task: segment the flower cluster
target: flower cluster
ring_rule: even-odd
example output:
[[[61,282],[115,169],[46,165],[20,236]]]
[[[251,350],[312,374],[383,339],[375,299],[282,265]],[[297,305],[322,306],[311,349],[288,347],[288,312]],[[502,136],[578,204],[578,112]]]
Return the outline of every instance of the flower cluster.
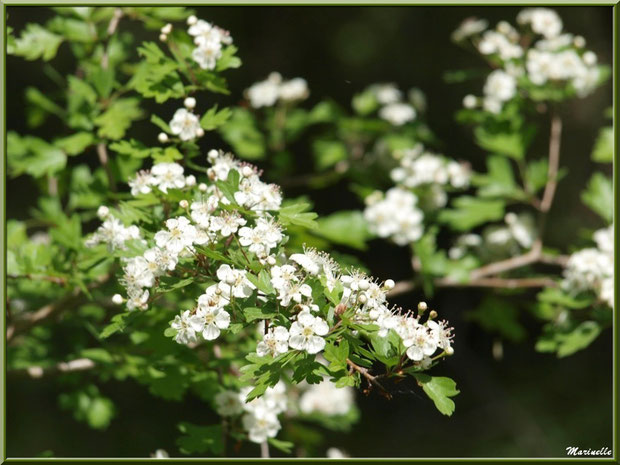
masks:
[[[268,388],[263,396],[246,402],[247,396],[253,387],[249,386],[242,388],[240,392],[229,390],[222,391],[215,396],[215,408],[219,415],[235,419],[240,417],[242,426],[247,433],[250,441],[257,443],[263,443],[269,438],[274,438],[282,427],[277,416],[286,411],[289,403],[286,387],[283,382],[278,382],[275,386]]]
[[[245,94],[250,103],[253,108],[268,107],[275,105],[278,100],[284,102],[293,102],[306,99],[309,95],[309,91],[307,83],[303,78],[298,77],[287,81],[283,81],[282,76],[276,72],[272,72],[266,80],[255,83],[246,90]]]
[[[522,250],[531,248],[537,236],[537,232],[533,217],[527,213],[518,214],[511,212],[505,215],[503,224],[487,226],[483,231],[481,235],[472,233],[462,235],[457,238],[454,245],[449,249],[448,254],[451,259],[456,260],[460,259],[470,250],[474,250],[477,256],[486,259],[492,259],[519,254]]]
[[[126,250],[126,242],[133,239],[137,240],[141,239],[139,228],[133,225],[127,227],[118,219],[112,215],[107,207],[99,207],[98,216],[104,221],[94,234],[87,240],[85,245],[88,247],[94,247],[99,244],[103,243],[107,245],[109,251],[113,252],[116,250]]]
[[[466,96],[463,103],[466,108],[474,108],[478,106],[491,113],[501,113],[504,103],[512,100],[521,90],[526,97],[532,89],[568,89],[580,96],[588,95],[597,85],[600,77],[600,70],[597,66],[597,56],[591,51],[585,50],[585,38],[563,32],[562,20],[555,11],[545,8],[528,8],[518,13],[517,20],[519,30],[504,21],[498,23],[495,29],[487,29],[487,21],[471,18],[465,20],[452,36],[454,41],[461,42],[469,39],[479,53],[484,56],[497,68],[489,74],[483,89],[484,96],[481,100],[471,95]]]
[[[354,390],[350,387],[337,388],[333,383],[326,379],[321,382],[313,385],[308,385],[307,389],[303,391],[299,399],[299,409],[302,414],[311,414],[316,412],[327,415],[342,415],[346,414],[353,408],[355,399]]]
[[[457,189],[462,189],[469,186],[471,175],[471,171],[468,165],[464,163],[460,163],[432,153],[425,150],[421,144],[418,144],[412,148],[394,152],[394,157],[398,159],[399,166],[393,169],[390,174],[393,181],[397,184],[407,188],[414,188],[422,185],[437,184],[444,186],[448,184]]]
[[[599,299],[613,308],[614,304],[614,235],[613,226],[596,231],[593,237],[597,247],[583,249],[571,255],[566,268],[562,285],[564,289],[573,293],[592,291],[596,293]]]
[[[401,126],[416,119],[417,114],[414,106],[407,102],[403,101],[403,94],[395,85],[386,83],[384,84],[375,84],[369,87],[369,91],[373,94],[376,101],[380,106],[378,113],[379,117],[387,121],[394,126]]]
[[[196,47],[192,52],[192,59],[197,62],[202,69],[211,70],[215,69],[218,60],[222,55],[222,50],[223,46],[232,44],[232,38],[228,31],[221,28],[206,21],[198,19],[194,16],[190,16],[187,20],[189,26],[188,31],[189,35],[193,36]]]
[[[417,196],[411,192],[400,187],[393,187],[385,193],[377,192],[366,198],[366,208],[363,214],[371,232],[383,238],[389,238],[399,245],[405,245],[417,240],[423,235],[423,212],[416,207],[418,200]]]

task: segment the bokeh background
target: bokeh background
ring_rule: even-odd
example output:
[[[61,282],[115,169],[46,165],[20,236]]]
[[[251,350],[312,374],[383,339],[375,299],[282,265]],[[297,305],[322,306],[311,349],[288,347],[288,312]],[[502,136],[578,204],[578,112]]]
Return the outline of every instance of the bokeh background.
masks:
[[[356,457],[507,457],[564,456],[568,445],[595,449],[612,446],[612,334],[608,329],[590,348],[565,359],[534,352],[534,343],[541,326],[524,312],[520,321],[528,330],[528,337],[521,344],[503,344],[503,359],[494,358],[491,350],[497,339],[466,319],[468,311],[474,309],[482,294],[472,289],[439,291],[430,303],[456,328],[456,354],[437,370],[455,379],[461,392],[456,399],[457,409],[452,418],[442,417],[420,391],[408,390],[389,402],[378,396],[357,396],[363,417],[350,433],[330,433],[329,444],[341,447]],[[232,96],[214,98],[203,105],[238,103],[245,88],[276,70],[288,78],[301,76],[307,79],[311,90],[310,105],[328,96],[347,107],[354,94],[373,82],[394,82],[402,88],[419,87],[428,95],[428,124],[442,141],[442,151],[451,157],[470,161],[475,169],[484,170],[484,153],[473,144],[469,130],[455,123],[454,114],[466,93],[481,94],[482,81],[448,84],[443,79],[445,71],[480,67],[482,61],[451,43],[450,34],[466,16],[486,17],[492,25],[503,19],[513,22],[520,7],[287,7],[195,7],[197,15],[230,30],[244,64],[241,69],[227,72]],[[58,409],[58,388],[50,381],[24,381],[9,379],[7,386],[7,451],[9,456],[34,456],[51,450],[55,456],[120,456],[143,457],[160,447],[176,456],[176,425],[180,420],[206,424],[211,415],[203,403],[189,395],[181,402],[168,402],[153,398],[135,383],[110,382],[101,386],[102,393],[115,401],[118,414],[106,432],[96,432],[73,420],[71,413]],[[603,112],[613,104],[611,80],[589,97],[565,105],[562,162],[569,170],[558,190],[555,207],[551,212],[546,242],[559,247],[576,241],[580,228],[599,226],[595,217],[579,202],[579,193],[596,167],[588,158],[599,128],[608,123]],[[558,9],[567,31],[584,36],[601,63],[612,63],[612,7],[563,7]],[[41,70],[41,63],[7,57],[6,94],[7,129],[27,135],[24,90],[29,85],[53,89]],[[383,241],[373,241],[368,251],[357,254],[377,277],[407,279],[411,270],[406,252]],[[36,201],[36,190],[24,177],[7,181],[7,218],[24,219]],[[319,214],[361,206],[343,184],[310,193]],[[7,7],[8,23],[18,31],[28,22],[46,20],[52,14],[44,7]],[[130,136],[145,140],[155,139],[158,130],[146,122],[137,124]],[[61,48],[54,65],[59,69],[73,70],[70,54]],[[414,293],[399,298],[396,303],[411,306],[425,297]],[[147,109],[162,115],[173,114],[177,102]],[[52,119],[37,135],[52,138],[57,130]],[[545,154],[545,135],[533,146],[538,155]],[[135,33],[130,23],[121,24],[120,31]],[[205,150],[220,142],[204,138]],[[286,195],[304,194],[304,190],[287,190]],[[154,33],[143,40],[155,40]]]

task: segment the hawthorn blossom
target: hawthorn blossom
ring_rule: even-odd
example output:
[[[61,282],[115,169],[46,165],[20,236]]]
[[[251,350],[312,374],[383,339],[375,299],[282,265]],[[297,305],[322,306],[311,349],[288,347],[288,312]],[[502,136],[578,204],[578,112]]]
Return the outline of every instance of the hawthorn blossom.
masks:
[[[138,240],[141,239],[140,232],[137,226],[133,225],[125,227],[121,221],[109,214],[105,220],[92,236],[84,243],[88,247],[93,247],[101,243],[105,243],[111,253],[116,250],[126,250],[126,242],[134,239]]]
[[[318,412],[329,416],[338,415],[343,415],[349,412],[354,404],[354,390],[348,386],[341,388],[336,387],[330,380],[326,379],[319,383],[311,385],[303,392],[299,400],[299,407],[302,413],[307,414]]]
[[[390,123],[395,126],[401,126],[408,122],[412,121],[416,118],[416,113],[413,107],[409,104],[396,102],[397,103],[392,103],[385,106],[379,110],[379,116]]]
[[[189,310],[185,310],[181,315],[177,315],[170,325],[170,326],[178,332],[175,336],[175,341],[180,344],[188,344],[197,341],[197,333],[200,333],[204,327],[204,323],[202,319],[199,315],[193,313]]]
[[[309,94],[308,85],[305,79],[298,77],[282,83],[279,87],[279,99],[286,101],[295,101],[302,100],[307,98]]]
[[[216,410],[218,414],[225,417],[230,416],[234,416],[243,413],[243,406],[239,398],[239,393],[234,391],[228,390],[224,390],[215,395],[214,399]]]
[[[171,132],[176,135],[183,141],[188,141],[196,138],[200,132],[200,124],[198,116],[184,108],[178,108],[169,124]]]
[[[151,183],[159,188],[160,191],[167,193],[167,190],[172,188],[181,189],[185,186],[185,181],[184,170],[182,166],[176,163],[158,163],[151,168]]]
[[[164,247],[174,253],[180,253],[183,249],[192,245],[197,234],[195,226],[191,225],[189,220],[185,217],[169,218],[165,223],[167,230],[162,230],[156,233],[154,237],[156,243],[158,247]]]
[[[315,317],[309,313],[300,313],[296,321],[291,326],[289,332],[290,336],[289,343],[290,347],[294,349],[306,351],[310,354],[315,354],[321,351],[325,346],[325,339],[320,336],[325,336],[329,330],[327,323],[319,317]]]
[[[131,188],[131,193],[134,197],[140,194],[147,194],[151,192],[151,186],[154,184],[152,175],[151,175],[150,171],[143,170],[138,172],[134,178],[130,179],[128,183]]]
[[[220,282],[218,286],[224,296],[233,296],[239,298],[246,298],[253,294],[255,287],[246,277],[246,271],[234,269],[227,264],[223,264],[218,269],[216,274]]]
[[[390,237],[397,245],[405,245],[417,240],[422,236],[423,230],[422,224],[423,216],[422,212],[416,208],[417,201],[417,197],[411,192],[395,186],[387,191],[384,198],[367,206],[364,212],[364,217],[368,224],[370,231],[376,234],[380,237]]]
[[[196,313],[203,323],[204,327],[202,334],[203,338],[208,341],[216,339],[220,334],[222,329],[228,328],[230,324],[230,314],[221,308],[216,308],[199,306]]]
[[[257,354],[262,357],[268,355],[275,357],[288,351],[288,347],[289,331],[284,327],[282,326],[270,327],[268,331],[264,336],[262,341],[258,343],[256,350]]]

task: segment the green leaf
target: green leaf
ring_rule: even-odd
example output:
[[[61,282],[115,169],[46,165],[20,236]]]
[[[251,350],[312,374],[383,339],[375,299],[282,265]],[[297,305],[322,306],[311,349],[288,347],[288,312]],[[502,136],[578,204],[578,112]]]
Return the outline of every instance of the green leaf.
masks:
[[[530,191],[534,194],[544,187],[547,182],[548,174],[548,160],[544,158],[528,162],[525,172],[525,181]]]
[[[595,161],[601,163],[609,163],[613,162],[614,144],[614,134],[613,127],[607,127],[601,129],[595,143],[591,157]]]
[[[371,236],[368,230],[366,222],[361,211],[355,210],[350,211],[340,211],[327,216],[322,217],[317,220],[318,226],[313,232],[313,234],[320,236],[334,243],[345,245],[354,248],[362,250],[366,250],[366,242]]]
[[[450,225],[452,229],[460,231],[467,231],[477,226],[486,222],[498,220],[503,218],[505,203],[501,200],[494,200],[479,198],[468,196],[463,196],[456,199],[453,203],[456,208],[452,209],[445,209],[440,212],[438,217],[439,221]]]
[[[426,374],[414,373],[413,375],[426,394],[434,403],[437,409],[444,415],[451,416],[455,409],[455,403],[449,398],[456,396],[460,391],[456,389],[456,384],[452,379],[445,377],[434,377]]]
[[[135,71],[134,75],[128,85],[133,88],[143,96],[149,98],[155,98],[157,103],[162,103],[171,98],[180,98],[184,97],[186,93],[185,88],[178,72],[180,64],[166,56],[156,43],[152,42],[147,42],[138,48],[138,53],[146,59],[140,64]]]
[[[349,345],[346,340],[342,340],[337,346],[332,342],[327,344],[325,347],[324,354],[325,359],[330,362],[329,368],[331,371],[335,371],[344,370],[347,365],[347,359],[349,355]]]
[[[224,108],[218,112],[217,109],[217,104],[204,114],[200,121],[200,124],[203,129],[208,131],[216,129],[221,126],[228,121],[232,114],[232,110],[229,108]]]
[[[265,157],[265,139],[263,134],[258,130],[254,117],[248,110],[240,108],[234,108],[230,117],[226,124],[219,127],[219,131],[225,141],[232,146],[233,150],[239,157],[252,160],[261,159]]]
[[[488,171],[486,175],[475,175],[473,179],[474,184],[480,187],[477,193],[483,197],[505,197],[513,199],[520,199],[524,197],[522,190],[518,187],[516,183],[512,166],[509,160],[504,157],[497,155],[492,155],[487,158],[487,169]]]
[[[138,119],[142,116],[142,112],[139,106],[139,99],[135,98],[123,98],[115,101],[110,105],[106,111],[93,120],[99,127],[98,133],[99,137],[115,140],[123,138],[127,130],[131,125],[134,120]]]
[[[599,324],[594,321],[584,321],[571,331],[560,335],[557,350],[558,357],[562,358],[573,354],[578,351],[586,348],[597,338],[601,331]]]
[[[250,322],[259,319],[263,320],[270,319],[276,316],[277,314],[276,312],[265,307],[261,308],[257,307],[248,307],[243,310],[243,312],[247,322]]]
[[[54,140],[54,145],[64,151],[68,155],[77,155],[83,153],[85,149],[94,143],[94,138],[92,134],[87,132],[79,132],[72,135]]]
[[[48,61],[55,57],[58,49],[63,40],[62,36],[53,33],[38,24],[32,23],[26,25],[19,38],[16,38],[12,48],[13,54],[20,56],[28,60],[35,60],[39,58]]]
[[[306,203],[295,203],[284,206],[278,212],[280,222],[285,226],[292,224],[311,229],[315,229],[319,226],[315,220],[318,216],[315,212],[304,212],[311,206]]]
[[[224,448],[222,426],[220,425],[200,426],[185,422],[178,424],[178,429],[184,434],[177,439],[176,443],[184,454],[190,454],[210,452],[214,455],[220,455]]]
[[[150,121],[158,127],[163,131],[168,134],[171,134],[171,130],[168,123],[167,123],[162,119],[156,115],[152,113]]]
[[[603,219],[609,223],[611,223],[613,219],[613,208],[614,204],[613,185],[611,180],[601,173],[597,172],[592,175],[585,191],[582,192],[581,197],[582,201]]]
[[[217,62],[216,67],[216,71],[219,72],[223,71],[227,69],[235,68],[239,68],[241,65],[241,59],[236,56],[237,48],[233,45],[229,45],[223,50],[221,55]]]
[[[511,341],[516,342],[522,341],[526,335],[525,327],[518,321],[519,312],[517,307],[508,300],[492,297],[488,297],[473,311],[466,313],[466,318],[476,322],[484,329],[488,332],[497,333],[502,337]]]
[[[46,175],[52,175],[59,172],[65,168],[67,158],[64,152],[60,149],[37,137],[27,136],[22,137],[12,131],[7,134],[7,158],[9,170],[11,176],[17,176],[25,173],[37,178]]]
[[[505,155],[515,159],[520,160],[524,158],[528,146],[533,136],[533,131],[529,130],[524,133],[516,132],[494,132],[482,126],[478,126],[474,131],[476,142],[480,147],[490,152]]]
[[[274,438],[269,438],[268,440],[269,444],[273,446],[275,448],[287,454],[290,454],[294,446],[294,442],[284,441]]]
[[[347,159],[347,149],[343,142],[330,140],[316,140],[313,144],[313,150],[316,166],[318,170],[324,170],[329,168],[341,161]]]
[[[110,423],[115,414],[114,405],[111,400],[101,395],[98,389],[95,385],[90,385],[85,388],[71,393],[62,393],[59,397],[59,402],[62,409],[68,410],[72,410],[76,420],[85,422],[95,429],[106,429]]]

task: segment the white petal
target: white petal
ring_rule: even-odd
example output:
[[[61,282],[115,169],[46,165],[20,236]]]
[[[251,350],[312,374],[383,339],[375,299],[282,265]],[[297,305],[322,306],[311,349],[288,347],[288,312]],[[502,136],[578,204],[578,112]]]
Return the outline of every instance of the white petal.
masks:
[[[211,324],[207,325],[204,330],[202,334],[204,339],[207,340],[213,340],[217,338],[220,334],[220,330],[215,324],[211,323]]]

